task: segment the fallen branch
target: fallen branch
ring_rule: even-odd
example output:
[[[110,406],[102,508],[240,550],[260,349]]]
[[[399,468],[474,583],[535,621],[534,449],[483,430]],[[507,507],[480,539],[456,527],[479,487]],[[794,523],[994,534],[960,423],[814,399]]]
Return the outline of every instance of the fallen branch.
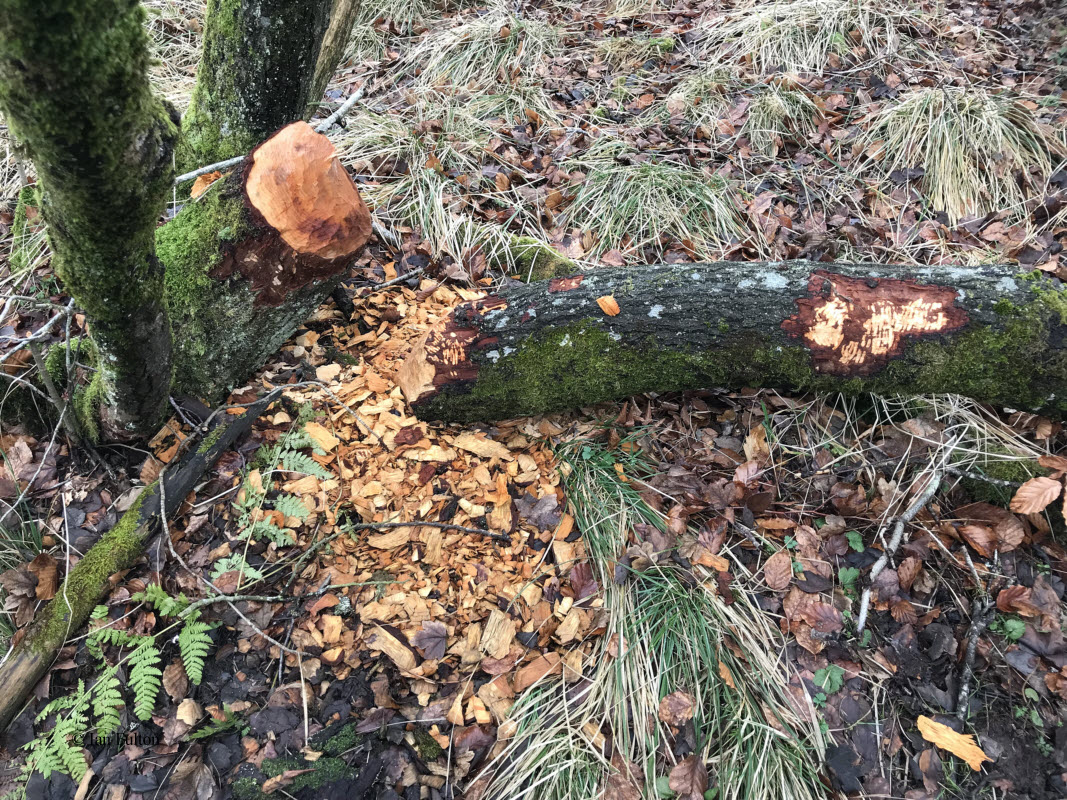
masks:
[[[93,546],[69,573],[56,595],[44,608],[0,667],[0,728],[1,733],[15,717],[38,682],[46,673],[69,636],[85,624],[93,608],[111,587],[110,576],[130,568],[141,555],[146,545],[160,529],[162,519],[173,515],[204,474],[236,440],[250,429],[252,422],[282,393],[277,389],[248,407],[244,414],[220,424],[207,433],[197,451],[189,453],[158,482],[146,488],[114,527]]]
[[[1050,279],[1020,274],[1019,266],[1005,265],[971,269],[784,261],[671,264],[597,270],[523,285],[513,285],[456,308],[415,346],[400,368],[398,383],[419,418],[452,421],[487,421],[575,408],[643,393],[692,389],[762,387],[809,391],[888,394],[955,393],[989,403],[1056,416],[1067,414],[1067,291]]]

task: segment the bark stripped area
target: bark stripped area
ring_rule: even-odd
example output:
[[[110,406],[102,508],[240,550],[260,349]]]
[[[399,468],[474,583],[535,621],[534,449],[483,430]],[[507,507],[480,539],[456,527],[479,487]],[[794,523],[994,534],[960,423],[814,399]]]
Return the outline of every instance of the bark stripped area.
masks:
[[[812,262],[720,263],[606,269],[502,289],[498,294],[459,306],[414,348],[399,371],[398,382],[409,402],[423,418],[456,421],[490,420],[573,408],[650,391],[764,386],[782,389],[913,394],[955,392],[987,402],[1059,415],[1067,411],[1067,301],[1061,288],[1040,277],[1022,276],[1013,265],[966,268],[835,264],[832,271]],[[618,304],[610,314],[597,302],[608,295]]]
[[[326,138],[301,121],[288,125],[255,150],[244,166],[218,181],[157,232],[159,252],[166,265],[167,297],[175,333],[175,387],[181,391],[214,400],[264,361],[309,317],[340,281],[371,235],[370,213]]]
[[[798,312],[782,323],[782,329],[792,336],[800,339],[810,348],[814,368],[819,372],[840,376],[868,376],[881,371],[889,361],[901,355],[908,339],[949,333],[964,327],[968,321],[967,312],[956,304],[958,292],[950,286],[922,285],[912,280],[855,278],[818,270],[811,275],[808,285],[809,297],[797,299]]]
[[[491,348],[498,340],[492,336],[482,336],[475,318],[481,317],[492,310],[502,310],[508,307],[507,302],[499,297],[492,296],[460,306],[453,318],[440,328],[431,330],[401,367],[398,383],[408,398],[417,398],[427,393],[432,394],[442,387],[470,382],[477,378],[479,367],[472,359],[473,353]]]

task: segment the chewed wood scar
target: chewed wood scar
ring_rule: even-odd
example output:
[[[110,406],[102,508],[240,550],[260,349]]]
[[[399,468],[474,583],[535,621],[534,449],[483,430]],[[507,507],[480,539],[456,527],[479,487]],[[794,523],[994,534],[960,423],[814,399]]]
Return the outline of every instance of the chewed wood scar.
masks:
[[[910,280],[853,278],[820,270],[810,276],[808,286],[809,296],[796,300],[798,312],[784,321],[781,326],[790,336],[801,339],[811,352],[814,367],[819,372],[841,376],[865,376],[880,371],[888,362],[902,353],[907,342],[919,337],[945,334],[962,328],[968,321],[967,313],[956,305],[957,290],[949,286],[922,285]]]

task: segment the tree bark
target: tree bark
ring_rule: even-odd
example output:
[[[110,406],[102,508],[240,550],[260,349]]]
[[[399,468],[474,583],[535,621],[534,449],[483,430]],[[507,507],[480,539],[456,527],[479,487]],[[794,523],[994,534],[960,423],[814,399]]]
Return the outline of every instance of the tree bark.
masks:
[[[322,98],[330,81],[344,57],[351,32],[360,8],[360,0],[334,0],[330,14],[328,27],[324,36],[316,66],[310,94],[311,102],[317,102]]]
[[[314,311],[341,280],[371,234],[371,215],[327,139],[303,121],[290,124],[254,150],[242,165],[210,186],[198,199],[190,201],[175,218],[157,231],[158,252],[166,267],[166,292],[174,338],[174,390],[214,400],[258,368]]]
[[[114,527],[91,548],[69,573],[55,596],[38,615],[0,669],[0,734],[4,731],[31,695],[34,687],[50,667],[67,638],[76,634],[87,621],[94,607],[111,587],[110,576],[133,566],[147,544],[160,530],[162,517],[171,517],[208,468],[242,435],[277,396],[277,392],[273,392],[246,409],[242,415],[220,425],[206,435],[198,451],[189,453],[176,467],[167,470],[163,478],[165,492],[161,493],[158,483],[148,487]],[[161,507],[161,496],[166,496],[166,507]]]
[[[202,53],[191,103],[182,121],[183,140],[178,153],[179,167],[184,170],[243,155],[284,125],[305,117],[310,103],[320,99],[310,93],[332,0],[208,0]]]
[[[171,374],[169,329],[163,299],[163,272],[154,252],[154,229],[172,182],[171,152],[178,132],[172,112],[152,95],[147,77],[148,55],[141,5],[124,0],[0,0],[0,105],[15,135],[26,144],[35,164],[43,191],[42,214],[47,224],[55,271],[85,314],[100,356],[95,393],[102,396],[105,422],[111,436],[146,433],[159,421],[166,406]]]
[[[456,421],[490,420],[572,408],[647,392],[721,387],[915,394],[952,392],[997,405],[1061,416],[1067,411],[1067,293],[1039,275],[1020,275],[1018,267],[902,267],[801,262],[747,263],[726,262],[608,269],[509,288],[459,307],[416,346],[400,369],[400,386],[420,417]]]

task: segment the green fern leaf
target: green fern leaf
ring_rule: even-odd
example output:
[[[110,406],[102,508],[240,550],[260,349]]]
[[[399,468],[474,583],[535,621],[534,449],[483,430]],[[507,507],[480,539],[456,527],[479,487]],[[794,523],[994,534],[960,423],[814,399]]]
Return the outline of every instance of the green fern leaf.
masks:
[[[137,718],[143,721],[150,719],[161,685],[162,672],[160,668],[161,656],[152,636],[145,639],[129,656],[129,665],[130,669],[129,686],[134,695],[134,713]]]
[[[310,514],[302,499],[296,495],[290,494],[281,494],[273,500],[274,508],[286,517],[293,517],[303,520]]]
[[[246,535],[258,540],[268,540],[280,546],[290,546],[295,543],[293,538],[285,529],[281,528],[266,520],[260,520],[247,529]]]
[[[239,572],[245,577],[254,580],[262,579],[262,573],[248,564],[241,553],[236,553],[223,558],[215,562],[212,572],[212,580],[216,579],[226,572],[235,571]]]
[[[312,459],[311,457],[303,453],[289,451],[283,452],[280,460],[283,468],[287,471],[303,473],[325,479],[332,477],[331,473]]]
[[[186,621],[180,632],[178,639],[180,651],[186,673],[194,685],[199,685],[202,679],[206,657],[212,645],[212,641],[208,633],[210,625],[195,618]]]
[[[117,673],[117,668],[113,667],[102,675],[93,688],[92,695],[93,714],[96,720],[96,726],[98,735],[106,737],[119,728],[121,721],[119,711],[124,705]]]

